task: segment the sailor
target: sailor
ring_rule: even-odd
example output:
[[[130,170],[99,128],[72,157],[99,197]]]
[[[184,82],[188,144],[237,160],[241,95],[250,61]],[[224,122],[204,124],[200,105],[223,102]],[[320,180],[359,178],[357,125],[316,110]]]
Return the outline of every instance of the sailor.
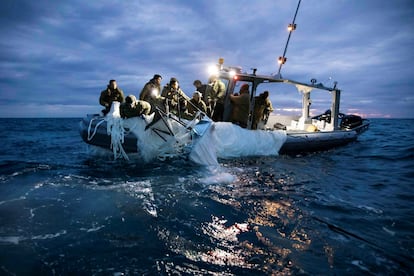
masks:
[[[187,102],[191,100],[190,99],[180,88],[178,80],[174,77],[172,77],[167,85],[165,85],[162,91],[161,96],[161,97],[165,99],[167,105],[170,111],[178,115],[186,110]]]
[[[271,113],[275,110],[274,109],[272,105],[271,100],[269,98],[269,91],[265,91],[264,90],[263,95],[265,99],[265,108],[263,114],[262,120],[266,122],[264,123],[267,123],[268,118],[270,114]]]
[[[253,116],[252,129],[257,129],[259,123],[263,118],[266,105],[264,93],[262,93],[258,96],[254,97],[254,107]]]
[[[206,105],[207,109],[208,110],[206,112],[207,116],[211,117],[212,113],[212,107],[210,104],[212,98],[213,92],[213,88],[212,86],[207,84],[203,84],[200,80],[195,80],[193,83],[194,87],[195,85],[196,90],[202,94],[202,99]]]
[[[161,83],[162,79],[161,75],[157,74],[155,74],[151,80],[147,82],[143,88],[140,93],[139,99],[150,103],[152,107],[152,111],[154,111],[155,107],[161,104],[162,100],[160,97],[161,87]]]
[[[139,100],[137,101],[135,96],[134,95],[130,95],[126,97],[125,102],[120,105],[120,114],[122,118],[129,118],[139,116],[143,114],[147,115],[150,114],[151,109],[151,105],[148,102]]]
[[[269,98],[269,93],[268,91],[264,91],[264,92],[255,97],[253,118],[252,129],[257,129],[258,125],[261,121],[265,124],[266,124],[269,116],[272,111],[274,110],[271,102]]]
[[[207,84],[203,84],[200,80],[195,80],[193,83],[193,84],[196,89],[196,91],[200,92],[202,96],[202,99],[207,105],[208,101],[208,97],[209,95],[205,92],[209,92],[207,90]]]
[[[110,80],[108,85],[106,89],[102,91],[101,92],[99,102],[99,103],[106,108],[102,110],[102,112],[105,116],[110,110],[112,105],[112,102],[117,101],[121,103],[124,102],[124,95],[122,90],[117,87],[117,85],[116,80],[111,79],[113,80]]]
[[[230,100],[233,106],[230,119],[231,122],[237,124],[242,127],[246,129],[249,116],[250,103],[249,88],[249,84],[246,83],[241,86],[239,93],[239,95],[230,95]]]
[[[211,107],[211,118],[215,121],[222,121],[223,119],[224,108],[225,88],[226,90],[225,84],[216,76],[214,76],[210,78],[209,82],[209,86],[207,86],[208,102]]]
[[[189,103],[187,107],[187,113],[194,117],[198,111],[200,111],[204,113],[206,113],[207,109],[205,102],[202,99],[202,95],[199,91],[195,91],[193,94],[193,96]]]

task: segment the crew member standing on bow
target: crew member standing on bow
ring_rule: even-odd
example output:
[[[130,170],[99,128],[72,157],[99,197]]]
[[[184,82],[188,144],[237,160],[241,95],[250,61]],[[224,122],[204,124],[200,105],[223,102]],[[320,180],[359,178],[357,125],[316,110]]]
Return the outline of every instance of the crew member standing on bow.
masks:
[[[102,112],[105,116],[110,110],[112,105],[112,102],[116,101],[122,103],[124,102],[124,95],[122,90],[117,87],[117,85],[116,80],[110,80],[107,89],[103,90],[101,93],[99,101],[101,105],[105,107],[106,108],[102,110]]]

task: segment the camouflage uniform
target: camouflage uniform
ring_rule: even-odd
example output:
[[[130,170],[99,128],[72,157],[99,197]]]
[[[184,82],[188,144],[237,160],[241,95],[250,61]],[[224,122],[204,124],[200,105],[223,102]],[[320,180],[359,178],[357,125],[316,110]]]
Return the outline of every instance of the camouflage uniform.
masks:
[[[124,94],[122,90],[117,87],[118,88],[113,89],[108,85],[107,89],[103,90],[101,93],[99,101],[101,105],[105,107],[105,109],[101,111],[106,115],[109,112],[111,108],[112,102],[117,101],[121,103],[125,102],[124,101]]]
[[[211,108],[212,118],[215,121],[222,121],[223,119],[224,105],[224,101],[226,89],[225,85],[220,79],[216,79],[212,85],[207,86],[206,90],[206,94],[208,95]]]
[[[262,121],[266,124],[270,113],[274,110],[271,102],[269,98],[269,93],[270,92],[266,91],[255,97],[254,107],[253,120],[252,129],[257,129],[259,122]]]
[[[144,101],[140,101],[140,100],[136,101],[136,98],[133,96],[128,96],[125,103],[121,104],[120,107],[120,114],[122,118],[129,118],[139,116],[143,114],[147,115],[150,114],[151,106],[148,102]]]
[[[168,84],[166,85],[165,85],[162,91],[161,96],[167,99],[177,101],[179,97],[180,98],[183,98],[188,101],[191,99],[179,88],[176,90],[173,88]]]
[[[259,94],[261,95],[255,97],[254,107],[253,118],[252,129],[257,129],[258,124],[263,118],[264,112],[266,105],[265,100],[263,94]]]
[[[142,100],[149,102],[150,102],[154,99],[160,96],[160,86],[151,80],[152,81],[147,82],[141,91],[139,99]]]
[[[145,101],[151,104],[151,113],[154,111],[156,106],[160,106],[162,101],[160,97],[160,92],[161,88],[157,83],[156,84],[154,78],[147,83],[146,83],[141,92],[139,98],[141,101]]]
[[[274,111],[274,109],[271,102],[269,98],[266,98],[265,103],[265,107],[263,116],[263,120],[265,120],[267,116],[268,117],[270,113]]]
[[[185,102],[190,101],[190,99],[180,88],[176,89],[175,89],[168,84],[164,86],[164,87],[161,94],[161,98],[166,99],[168,105],[170,109],[170,111],[176,114],[180,113],[185,110],[187,103]],[[180,111],[178,110],[178,106],[180,106]]]
[[[198,110],[202,111],[202,112],[206,113],[207,109],[206,105],[204,101],[200,99],[199,99],[198,103],[193,97],[190,101],[190,102],[187,107],[187,110],[189,114],[194,115],[198,112]]]
[[[241,126],[242,127],[246,128],[249,116],[250,105],[250,101],[249,90],[244,91],[240,90],[240,95],[230,95],[230,100],[233,106],[231,114],[231,117],[230,121]],[[248,85],[247,88],[248,89]]]

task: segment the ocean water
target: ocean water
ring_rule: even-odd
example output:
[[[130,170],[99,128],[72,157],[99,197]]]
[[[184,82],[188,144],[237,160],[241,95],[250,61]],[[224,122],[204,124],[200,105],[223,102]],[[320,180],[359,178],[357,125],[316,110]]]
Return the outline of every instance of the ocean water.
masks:
[[[340,148],[306,155],[220,160],[219,166],[209,167],[195,166],[184,159],[146,164],[139,162],[114,161],[107,157],[92,155],[78,134],[79,119],[0,119],[0,139],[2,147],[0,154],[0,275],[278,275],[411,275],[414,270],[414,141],[414,120],[372,119],[370,129],[356,142]]]

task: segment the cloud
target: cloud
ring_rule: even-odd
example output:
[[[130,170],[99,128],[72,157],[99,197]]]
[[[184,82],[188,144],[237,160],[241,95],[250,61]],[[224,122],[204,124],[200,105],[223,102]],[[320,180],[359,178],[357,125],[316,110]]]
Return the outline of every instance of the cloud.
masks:
[[[191,95],[194,89],[192,83],[194,79],[207,80],[207,65],[216,62],[219,57],[224,57],[226,64],[240,66],[246,71],[255,68],[263,75],[278,72],[277,57],[283,53],[287,36],[286,27],[291,21],[296,8],[296,2],[263,0],[259,2],[244,0],[214,1],[117,1],[113,0],[93,1],[19,1],[5,0],[0,11],[0,28],[4,37],[0,42],[0,111],[0,117],[26,116],[43,113],[58,116],[78,116],[99,111],[98,99],[100,91],[105,88],[109,79],[115,78],[126,94],[138,94],[144,84],[156,73],[162,74],[164,83],[174,76],[178,78],[184,91]],[[342,91],[343,109],[376,116],[413,117],[413,98],[409,96],[413,86],[414,41],[413,28],[414,7],[409,0],[385,1],[348,1],[308,0],[302,2],[296,21],[298,28],[291,38],[287,53],[288,60],[282,69],[282,76],[305,81],[315,78],[325,83],[337,80]],[[21,105],[29,105],[25,112],[18,113]],[[281,99],[274,98],[275,102],[283,103]],[[294,100],[288,97],[286,104]]]

